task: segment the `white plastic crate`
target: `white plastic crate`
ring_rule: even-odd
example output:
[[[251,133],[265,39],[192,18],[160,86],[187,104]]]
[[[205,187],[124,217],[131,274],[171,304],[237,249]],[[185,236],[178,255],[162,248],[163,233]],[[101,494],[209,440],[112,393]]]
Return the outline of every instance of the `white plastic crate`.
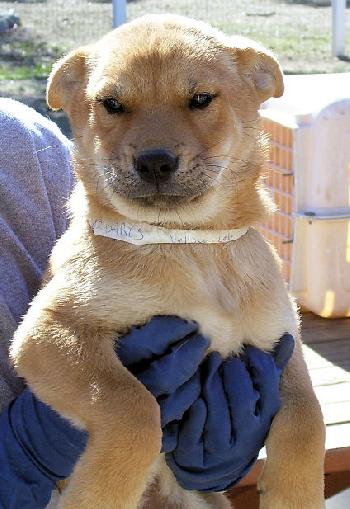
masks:
[[[292,292],[297,298],[301,306],[325,317],[350,316],[350,74],[333,75],[291,76],[286,78],[286,92],[283,99],[269,101],[261,112],[264,130],[269,134],[271,144],[268,184],[279,211],[261,226],[261,230],[268,240],[275,245],[283,261],[283,272]]]

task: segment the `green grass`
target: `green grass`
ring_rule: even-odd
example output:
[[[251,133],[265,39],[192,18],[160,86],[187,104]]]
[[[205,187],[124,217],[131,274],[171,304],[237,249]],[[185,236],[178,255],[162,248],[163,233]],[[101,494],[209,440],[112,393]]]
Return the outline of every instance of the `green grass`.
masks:
[[[12,34],[6,34],[0,38],[0,80],[5,81],[42,80],[47,78],[51,70],[53,63],[64,53],[56,46],[48,44],[33,35],[30,31],[21,28]]]
[[[40,64],[40,63],[33,66],[23,65],[15,66],[11,65],[11,66],[4,65],[0,66],[0,80],[19,80],[42,79],[46,79],[50,72],[52,65],[50,64]]]

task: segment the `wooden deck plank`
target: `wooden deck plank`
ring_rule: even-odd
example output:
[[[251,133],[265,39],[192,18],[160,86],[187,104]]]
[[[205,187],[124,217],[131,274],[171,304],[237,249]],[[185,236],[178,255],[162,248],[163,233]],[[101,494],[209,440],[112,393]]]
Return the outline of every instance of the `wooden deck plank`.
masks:
[[[350,422],[342,424],[328,425],[326,429],[326,445],[327,453],[334,449],[347,449],[349,458],[350,458]],[[347,467],[350,469],[350,460]]]
[[[304,337],[307,343],[311,344],[315,342],[323,342],[335,339],[348,339],[348,329],[349,327],[347,321],[349,319],[340,319],[338,320],[334,320],[328,328],[323,327],[319,328],[307,322],[305,326],[303,324],[303,331]]]
[[[331,383],[350,381],[350,371],[341,366],[337,365],[315,350],[309,345],[303,345],[303,351],[314,386],[323,385],[327,385]],[[333,353],[327,357],[333,358]],[[349,347],[350,345],[350,339],[349,341]],[[337,346],[335,343],[335,349]]]
[[[327,405],[322,408],[324,419],[326,425],[350,423],[350,400],[345,402],[340,402],[332,403]],[[350,437],[349,440],[350,443]]]
[[[328,453],[335,449],[343,450],[350,447],[350,319],[327,320],[308,313],[303,316],[302,332],[304,343],[303,350],[315,391],[320,402],[327,428],[326,445]]]
[[[349,373],[350,371],[349,367],[350,362],[349,353],[345,352],[345,356],[339,355],[336,350],[337,346],[337,342],[335,340],[333,347],[335,349],[328,352],[328,358],[324,357],[325,353],[324,350],[320,349],[317,344],[311,345],[304,345],[304,353],[306,354],[307,349],[309,349],[307,359],[309,370],[312,369],[330,366],[337,366]]]
[[[341,359],[337,359],[337,355],[333,355],[335,356],[334,362],[329,361],[331,364],[331,366],[337,366],[341,368],[345,371],[349,373],[350,373],[350,358],[349,360],[345,358]],[[312,361],[308,365],[309,370],[318,369],[316,368],[326,367],[326,364],[323,363],[322,365],[318,364],[315,365]]]
[[[309,366],[312,381],[314,386],[329,385],[341,382],[350,381],[350,373],[347,371],[331,364],[329,366],[312,368],[312,371]]]
[[[350,397],[350,382],[343,382],[339,383],[330,385],[326,385],[314,387],[316,394],[321,404],[322,405],[326,405],[338,402],[345,402],[349,401]],[[350,442],[350,436],[349,439]]]
[[[330,319],[321,318],[311,313],[304,313],[302,319],[303,341],[308,344],[332,341],[339,339],[350,339],[350,322],[348,318]]]
[[[347,361],[350,354],[350,338],[346,338],[342,339],[336,339],[330,340],[326,342],[316,343],[318,342],[312,343],[307,344],[314,349],[318,353],[326,357],[326,359],[330,360],[333,362],[339,359],[343,359],[346,355]]]

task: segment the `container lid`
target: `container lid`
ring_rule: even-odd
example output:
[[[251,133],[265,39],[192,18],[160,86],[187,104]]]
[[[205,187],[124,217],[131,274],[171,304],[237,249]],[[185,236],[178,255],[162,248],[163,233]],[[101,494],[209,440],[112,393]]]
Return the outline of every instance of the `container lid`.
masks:
[[[290,127],[295,127],[305,124],[311,123],[313,117],[317,115],[323,108],[341,99],[350,98],[350,73],[339,73],[337,74],[290,75],[285,76],[285,91],[283,96],[277,99],[273,98],[264,103],[262,107],[262,116],[267,117]]]

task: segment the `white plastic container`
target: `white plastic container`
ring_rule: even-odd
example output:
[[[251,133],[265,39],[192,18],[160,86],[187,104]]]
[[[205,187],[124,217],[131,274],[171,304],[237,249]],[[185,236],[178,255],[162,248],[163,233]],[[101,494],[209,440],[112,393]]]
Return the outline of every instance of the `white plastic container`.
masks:
[[[264,126],[272,139],[271,166],[272,174],[269,178],[269,184],[280,211],[266,224],[262,226],[262,230],[269,240],[275,244],[284,262],[284,273],[289,282],[290,288],[301,306],[325,317],[350,316],[350,73],[333,75],[291,76],[286,78],[286,91],[284,99],[269,101],[261,112]]]

